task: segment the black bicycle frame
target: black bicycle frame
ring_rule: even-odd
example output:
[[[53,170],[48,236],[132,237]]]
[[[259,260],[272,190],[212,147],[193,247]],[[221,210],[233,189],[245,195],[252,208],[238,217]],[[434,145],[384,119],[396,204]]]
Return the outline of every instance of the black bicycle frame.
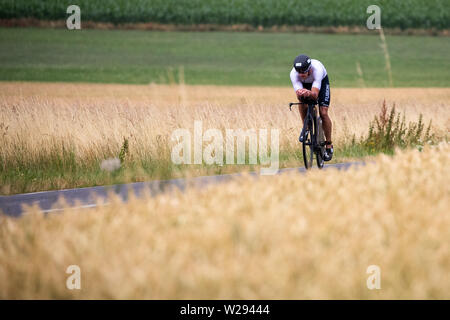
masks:
[[[317,120],[317,112],[315,109],[315,105],[317,105],[317,101],[314,102],[305,103],[308,105],[307,112],[304,122],[304,123],[308,123],[308,119],[312,119],[313,125],[317,132],[318,125]],[[313,139],[312,143],[314,147],[318,146],[317,140],[317,135],[315,134],[311,136]],[[302,102],[297,102],[299,103],[289,103],[289,107],[291,111],[292,110],[292,106],[295,105],[306,104]],[[304,135],[306,127],[304,125],[301,132],[302,137]],[[311,131],[314,128],[310,128]]]
[[[320,139],[319,135],[321,134],[319,131],[324,129],[320,127],[319,118],[317,115],[317,109],[314,107],[318,104],[317,101],[307,101],[309,102],[288,103],[291,111],[293,105],[307,104],[308,105],[306,117],[305,118],[303,127],[301,132],[301,136],[305,137],[305,130],[308,129],[311,133],[311,143],[307,143],[306,141],[303,141],[303,144],[308,146],[312,145],[312,152],[316,154],[318,165],[320,169],[323,165],[323,147],[325,146],[325,142],[321,143],[320,144],[318,140]],[[313,124],[311,128],[307,128],[309,124]]]

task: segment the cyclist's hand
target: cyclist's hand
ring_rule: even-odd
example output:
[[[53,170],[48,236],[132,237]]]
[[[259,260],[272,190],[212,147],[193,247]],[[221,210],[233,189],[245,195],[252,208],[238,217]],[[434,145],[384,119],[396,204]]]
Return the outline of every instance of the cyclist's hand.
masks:
[[[302,97],[307,97],[306,95],[308,94],[309,90],[302,88],[304,89],[298,89],[296,92],[297,97],[300,101]]]

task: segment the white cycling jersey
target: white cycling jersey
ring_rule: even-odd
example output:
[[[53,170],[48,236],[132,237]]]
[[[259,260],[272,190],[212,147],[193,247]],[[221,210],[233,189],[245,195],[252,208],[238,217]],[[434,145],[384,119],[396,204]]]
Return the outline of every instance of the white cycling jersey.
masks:
[[[306,78],[302,79],[296,70],[293,67],[290,74],[291,81],[295,91],[303,88],[303,83],[312,83],[312,87],[317,87],[320,91],[321,87],[321,83],[323,79],[327,76],[327,72],[324,66],[320,61],[315,59],[311,59],[311,67],[312,71],[310,75]]]

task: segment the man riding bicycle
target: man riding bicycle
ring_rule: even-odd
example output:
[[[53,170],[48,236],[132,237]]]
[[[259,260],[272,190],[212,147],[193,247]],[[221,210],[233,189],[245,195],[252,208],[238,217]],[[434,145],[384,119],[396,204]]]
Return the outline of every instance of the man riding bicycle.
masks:
[[[319,60],[311,59],[305,55],[300,55],[295,58],[290,75],[291,80],[298,99],[301,103],[299,106],[299,111],[303,123],[306,116],[307,110],[307,104],[303,103],[303,99],[311,99],[315,101],[318,99],[319,108],[319,112],[322,120],[323,128],[326,140],[326,151],[324,155],[324,161],[331,161],[334,152],[331,139],[332,127],[332,122],[328,115],[328,110],[330,102],[330,87],[327,72],[323,64]],[[298,140],[303,143],[303,138],[301,135]]]

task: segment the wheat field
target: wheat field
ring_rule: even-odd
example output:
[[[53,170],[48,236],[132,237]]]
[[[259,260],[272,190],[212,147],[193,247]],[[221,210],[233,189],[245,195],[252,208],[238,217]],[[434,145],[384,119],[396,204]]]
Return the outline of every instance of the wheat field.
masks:
[[[435,147],[426,146],[424,150],[397,151],[394,158],[381,155],[365,167],[342,172],[334,170],[258,178],[245,177],[236,181],[199,190],[135,199],[123,204],[117,199],[108,205],[89,210],[67,209],[61,214],[44,216],[35,208],[28,208],[23,218],[15,219],[0,216],[0,298],[50,298],[87,299],[99,298],[240,299],[362,298],[450,299],[449,259],[450,219],[446,214],[449,203],[449,145],[443,142]],[[107,156],[117,154],[125,136],[130,140],[130,158],[170,157],[170,134],[178,127],[192,130],[195,119],[203,121],[204,131],[208,128],[276,128],[280,130],[280,149],[298,148],[297,137],[300,126],[298,112],[290,112],[286,104],[293,100],[293,89],[287,88],[191,86],[15,83],[0,83],[0,156],[11,164],[36,162],[54,149],[60,150],[70,145],[76,148],[76,162],[99,162]],[[384,101],[404,112],[408,120],[416,120],[421,112],[426,123],[432,118],[434,134],[446,138],[450,127],[449,108],[450,89],[332,89],[333,140],[338,148],[354,135],[363,135]],[[82,273],[82,290],[68,290],[66,286],[68,265],[79,265]],[[378,265],[381,270],[381,290],[369,290],[366,285],[368,265]],[[55,182],[55,186],[64,186],[64,182]]]
[[[220,174],[241,171],[255,170],[253,166],[243,165],[205,166],[176,166],[171,161],[171,151],[175,144],[170,135],[178,128],[185,128],[192,134],[195,120],[202,122],[204,132],[209,129],[217,129],[224,133],[228,129],[256,129],[279,130],[281,167],[302,166],[298,136],[301,126],[298,110],[289,111],[288,103],[296,98],[291,88],[166,85],[123,85],[2,82],[0,88],[0,194],[6,195],[18,193],[173,178],[198,175]],[[333,123],[333,141],[336,153],[333,161],[346,161],[363,155],[339,153],[349,145],[354,135],[357,139],[367,134],[370,120],[379,113],[384,101],[388,107],[396,106],[398,111],[404,112],[407,121],[416,121],[422,113],[426,125],[431,119],[433,133],[439,138],[447,138],[450,126],[449,108],[450,88],[410,89],[331,89],[332,104],[329,112]],[[118,158],[126,138],[129,147],[123,167],[118,175],[101,170],[101,163],[107,158]]]
[[[343,172],[334,169],[325,171],[314,170],[306,174],[288,174],[255,178],[246,176],[232,182],[203,189],[137,199],[132,197],[127,204],[116,199],[109,205],[88,210],[68,209],[61,214],[44,215],[35,208],[28,208],[26,215],[19,219],[0,216],[0,298],[50,299],[57,298],[77,299],[112,298],[142,299],[446,299],[450,299],[450,217],[448,213],[450,191],[449,182],[450,145],[444,142],[434,147],[427,146],[422,150],[398,151],[394,158],[380,154],[375,162]],[[66,286],[68,265],[78,265],[81,271],[81,290],[68,290]],[[381,271],[380,289],[369,290],[366,285],[369,265],[377,265]]]
[[[34,161],[55,147],[74,146],[78,161],[101,160],[108,154],[117,153],[125,137],[130,139],[130,153],[134,158],[167,156],[170,148],[170,135],[177,128],[193,129],[195,120],[201,120],[205,131],[209,128],[226,129],[273,128],[280,129],[280,148],[298,148],[297,136],[301,128],[298,111],[289,112],[287,105],[296,98],[291,88],[167,85],[140,85],[70,84],[5,82],[0,84],[0,136],[2,147],[0,154],[2,158],[14,161],[20,148],[22,161]],[[354,133],[357,137],[367,133],[369,123],[379,111],[385,99],[388,106],[396,105],[399,111],[404,111],[408,120],[417,120],[419,113],[423,113],[426,124],[431,118],[434,130],[440,136],[446,136],[450,128],[449,104],[450,92],[449,88],[379,89],[368,88],[352,89],[332,88],[331,94],[332,104],[329,112],[333,123],[333,140],[338,146],[346,142]]]

